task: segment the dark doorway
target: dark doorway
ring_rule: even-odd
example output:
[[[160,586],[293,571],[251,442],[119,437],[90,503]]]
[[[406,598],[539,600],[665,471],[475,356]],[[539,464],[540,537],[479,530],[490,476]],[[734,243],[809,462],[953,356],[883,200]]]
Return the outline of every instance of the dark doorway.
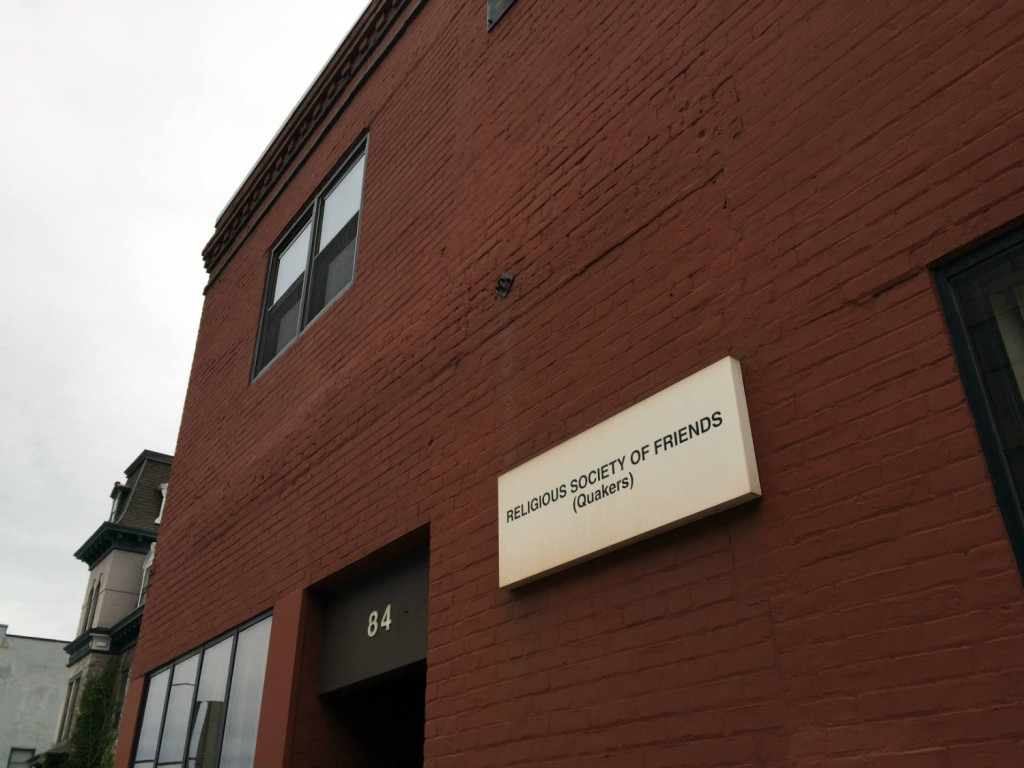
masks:
[[[344,746],[339,764],[361,768],[417,768],[423,765],[425,709],[426,664],[422,662],[331,693],[322,697],[332,713]]]

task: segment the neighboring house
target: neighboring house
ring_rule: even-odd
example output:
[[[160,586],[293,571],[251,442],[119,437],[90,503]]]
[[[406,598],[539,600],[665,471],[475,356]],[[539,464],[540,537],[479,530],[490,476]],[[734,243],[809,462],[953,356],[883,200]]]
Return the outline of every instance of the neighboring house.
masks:
[[[1019,2],[727,2],[704,0],[373,0],[220,214],[203,258],[209,275],[160,548],[124,710],[115,766],[347,766],[1024,765],[1024,186],[1024,6]]]
[[[116,482],[111,492],[112,505],[110,515],[74,554],[90,568],[76,639],[65,645],[67,672],[63,703],[56,729],[55,748],[65,748],[73,728],[78,701],[84,682],[99,672],[113,659],[118,663],[121,696],[127,685],[142,616],[164,500],[173,457],[145,449],[125,470],[125,482]]]
[[[0,768],[23,768],[34,755],[50,747],[53,733],[53,724],[59,713],[64,689],[66,657],[63,648],[65,641],[8,634],[8,625],[0,624]]]

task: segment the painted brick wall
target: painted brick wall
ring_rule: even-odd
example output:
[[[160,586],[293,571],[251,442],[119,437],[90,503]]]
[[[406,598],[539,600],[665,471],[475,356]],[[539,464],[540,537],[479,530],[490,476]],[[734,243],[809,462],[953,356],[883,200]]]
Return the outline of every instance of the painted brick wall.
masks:
[[[137,677],[412,530],[429,523],[432,556],[425,751],[428,765],[705,765],[711,763],[838,765],[1007,765],[1024,761],[1024,617],[1021,586],[940,313],[928,266],[1024,214],[1024,18],[1020,3],[796,3],[520,0],[489,35],[483,0],[430,0],[212,285],[207,296],[135,670]],[[510,592],[497,589],[497,476],[512,467],[728,354],[742,361],[764,499]],[[370,133],[356,284],[253,384],[249,378],[270,247],[364,130]],[[296,726],[295,763],[330,764],[329,739],[314,713]],[[495,278],[506,270],[517,277],[508,299],[494,297]]]

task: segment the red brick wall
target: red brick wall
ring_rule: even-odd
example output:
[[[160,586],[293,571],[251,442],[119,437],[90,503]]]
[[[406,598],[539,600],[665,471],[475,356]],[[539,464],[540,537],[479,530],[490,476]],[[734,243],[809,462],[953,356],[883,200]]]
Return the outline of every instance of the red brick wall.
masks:
[[[1024,617],[1021,588],[927,266],[1024,213],[1024,14],[1019,3],[728,3],[596,0],[575,4],[520,0],[489,35],[483,0],[431,0],[208,291],[134,675],[139,676],[425,523],[431,525],[431,596],[425,751],[428,765],[674,765],[742,762],[809,765],[1018,764],[1024,759]],[[497,476],[503,472],[727,354],[742,361],[764,499],[510,592],[497,589]],[[249,381],[269,249],[349,147],[370,130],[356,284],[253,384]],[[495,298],[494,281],[506,270],[517,277],[509,298]],[[296,744],[307,764],[331,759]]]

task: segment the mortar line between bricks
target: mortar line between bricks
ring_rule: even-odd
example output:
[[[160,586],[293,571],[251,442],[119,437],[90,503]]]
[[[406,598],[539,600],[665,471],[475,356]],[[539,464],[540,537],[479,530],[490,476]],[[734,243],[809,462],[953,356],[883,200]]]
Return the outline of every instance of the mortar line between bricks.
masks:
[[[439,369],[440,374],[458,363],[463,357],[473,354],[483,348],[497,336],[512,327],[536,305],[543,302],[553,293],[580,276],[593,266],[629,241],[677,205],[683,202],[696,193],[714,184],[724,172],[724,168],[720,168],[703,181],[695,185],[654,213],[649,218],[638,225],[627,234],[585,264],[574,273],[556,285],[549,291],[524,308],[508,321],[482,337],[476,345],[457,354],[456,358]],[[522,256],[511,263],[518,266],[522,261]]]
[[[615,243],[586,263],[558,287],[562,286],[584,274],[588,270],[649,226],[655,221],[660,218],[675,206],[684,201],[694,194],[716,183],[717,179],[724,173],[724,167],[720,167],[712,175],[702,182],[692,187],[683,194],[657,211]]]
[[[928,268],[915,266],[906,270],[899,275],[884,282],[880,285],[844,301],[838,306],[807,320],[807,325],[812,324],[855,306],[862,306],[872,300],[876,299],[886,292],[893,290],[905,283],[914,279]]]

